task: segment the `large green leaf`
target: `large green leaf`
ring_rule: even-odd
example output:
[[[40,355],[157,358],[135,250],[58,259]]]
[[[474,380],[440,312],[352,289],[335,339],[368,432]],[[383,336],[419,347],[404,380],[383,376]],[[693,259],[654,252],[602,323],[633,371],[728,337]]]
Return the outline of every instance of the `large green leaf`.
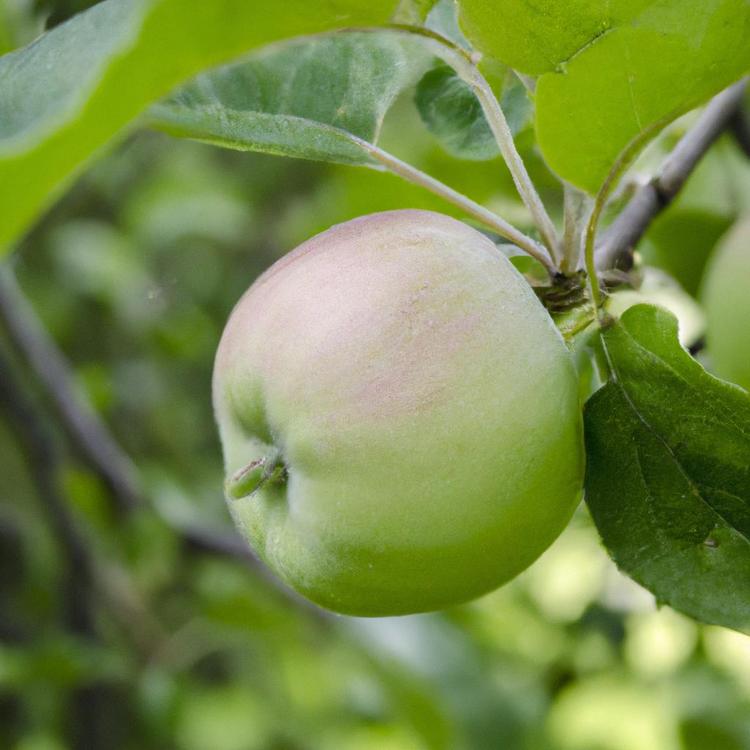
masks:
[[[526,0],[459,0],[461,24],[475,45],[484,52],[527,74],[535,75],[556,70],[562,61],[567,61],[607,30],[631,19],[641,7],[649,4],[651,0],[556,0],[539,3]]]
[[[165,95],[178,84],[205,68],[222,63],[269,41],[355,24],[384,23],[395,4],[392,0],[327,0],[321,3],[292,0],[252,3],[241,0],[107,0],[41,37],[28,47],[0,58],[0,205],[4,219],[0,223],[0,249],[14,240],[96,151],[118,134],[151,103]]]
[[[746,391],[710,376],[678,343],[676,319],[663,309],[638,304],[602,334],[602,343],[612,371],[612,379],[588,401],[585,412],[587,457],[586,498],[595,522],[612,557],[624,571],[655,594],[658,600],[703,621],[750,632],[750,396]]]
[[[595,193],[601,185],[620,152],[635,138],[648,133],[712,96],[750,69],[750,3],[746,0],[592,0],[551,0],[541,5],[523,0],[460,0],[464,28],[480,49],[525,73],[539,74],[536,97],[537,133],[543,153],[555,172],[579,187]]]
[[[432,60],[417,37],[384,31],[342,33],[286,43],[242,61],[201,75],[151,111],[151,123],[174,134],[199,139],[232,148],[353,164],[371,163],[368,152],[362,148],[362,142],[376,143],[384,116],[400,92],[416,81]]]

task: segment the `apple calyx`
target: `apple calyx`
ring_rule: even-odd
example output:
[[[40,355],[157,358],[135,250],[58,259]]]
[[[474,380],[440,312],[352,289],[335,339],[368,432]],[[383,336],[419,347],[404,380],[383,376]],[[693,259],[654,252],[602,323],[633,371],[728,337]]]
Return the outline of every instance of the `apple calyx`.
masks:
[[[271,483],[280,483],[285,481],[287,477],[287,468],[282,459],[281,453],[277,448],[273,448],[268,454],[252,461],[248,464],[234,473],[226,482],[226,491],[228,496],[234,499],[241,499],[252,495],[265,485]]]

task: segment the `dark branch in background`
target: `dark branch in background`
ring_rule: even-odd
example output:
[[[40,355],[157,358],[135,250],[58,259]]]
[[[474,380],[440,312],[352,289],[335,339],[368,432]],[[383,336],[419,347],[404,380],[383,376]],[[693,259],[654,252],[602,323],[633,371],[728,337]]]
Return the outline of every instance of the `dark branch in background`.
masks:
[[[88,548],[68,510],[59,486],[61,463],[53,437],[38,416],[37,409],[28,396],[10,359],[0,350],[0,408],[5,412],[28,462],[31,478],[37,490],[53,530],[70,565],[72,575],[76,581],[86,584],[90,581],[93,567]],[[85,599],[81,597],[80,586],[74,586],[70,602],[74,609],[73,619],[90,630],[92,621]]]
[[[750,117],[747,112],[743,107],[739,107],[732,117],[729,124],[729,128],[737,143],[744,153],[750,158]]]
[[[95,602],[96,593],[93,587],[94,565],[88,547],[67,507],[65,498],[60,488],[61,459],[57,452],[54,436],[49,432],[34,403],[28,395],[10,359],[0,350],[0,409],[6,414],[26,458],[31,478],[62,554],[64,582],[62,600],[66,628],[71,632],[92,642],[97,642]],[[79,684],[71,693],[71,708],[70,739],[73,747],[82,750],[104,750],[108,745],[109,729],[101,719],[112,698],[109,685],[96,681]]]
[[[72,443],[86,461],[107,485],[120,512],[132,510],[139,504],[141,495],[135,468],[127,455],[123,452],[89,405],[80,394],[70,367],[57,347],[51,340],[17,283],[8,267],[0,269],[0,317],[11,341],[21,357],[25,360],[42,385]]]
[[[654,218],[674,200],[700,160],[727,127],[740,109],[747,82],[743,80],[717,95],[706,107],[695,124],[684,136],[666,159],[658,175],[648,183],[639,188],[625,208],[602,235],[596,254],[596,266],[602,271],[622,266],[627,270],[632,259],[632,252]]]
[[[66,496],[60,483],[64,460],[58,450],[56,433],[48,428],[44,409],[30,393],[29,385],[11,359],[0,348],[0,412],[5,412],[27,460],[29,473],[44,507],[52,532],[62,551],[68,569],[67,590],[64,600],[68,607],[70,628],[75,632],[88,637],[95,636],[94,618],[95,602],[105,601],[107,611],[118,616],[142,652],[147,653],[151,643],[157,640],[159,627],[146,613],[140,601],[132,595],[133,587],[112,562],[106,563],[99,559],[69,508]]]
[[[49,335],[9,269],[0,267],[0,321],[15,349],[40,383],[72,445],[84,461],[108,486],[118,511],[128,513],[148,504],[133,463],[76,386],[74,374],[70,364]],[[328,620],[328,615],[288,588],[261,564],[241,537],[237,533],[213,531],[186,525],[171,525],[189,549],[238,561],[252,570],[297,607],[323,620]]]

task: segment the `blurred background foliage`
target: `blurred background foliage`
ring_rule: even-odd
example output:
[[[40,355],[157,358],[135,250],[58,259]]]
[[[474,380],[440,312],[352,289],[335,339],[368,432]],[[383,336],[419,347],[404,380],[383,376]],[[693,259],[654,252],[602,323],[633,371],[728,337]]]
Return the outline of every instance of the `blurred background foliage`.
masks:
[[[45,391],[0,326],[0,617],[0,747],[27,750],[123,748],[193,750],[408,750],[418,748],[517,750],[740,750],[750,747],[750,638],[720,628],[704,627],[655,604],[650,596],[615,571],[582,508],[558,542],[525,575],[490,596],[446,613],[367,621],[327,615],[295,598],[233,547],[235,540],[223,502],[221,457],[210,405],[211,360],[231,307],[255,276],[297,243],[332,224],[367,212],[410,206],[454,212],[420,189],[375,172],[224,151],[140,131],[98,161],[19,246],[9,263],[36,314],[72,366],[76,384],[138,467],[145,502],[132,511],[117,510],[109,487],[69,440]],[[644,258],[676,275],[690,293],[699,293],[701,270],[714,243],[750,201],[749,170],[728,138],[713,149],[678,202],[660,217],[642,247]],[[453,159],[428,139],[409,96],[397,106],[384,135],[384,145],[528,229],[528,219],[499,160],[466,164]],[[91,3],[83,0],[0,0],[0,48],[8,50]],[[528,127],[516,139],[546,200],[559,211],[561,197],[535,151]],[[228,542],[229,555],[185,537],[187,526]],[[668,147],[675,130],[642,157],[644,166]],[[674,266],[677,249],[696,261]]]

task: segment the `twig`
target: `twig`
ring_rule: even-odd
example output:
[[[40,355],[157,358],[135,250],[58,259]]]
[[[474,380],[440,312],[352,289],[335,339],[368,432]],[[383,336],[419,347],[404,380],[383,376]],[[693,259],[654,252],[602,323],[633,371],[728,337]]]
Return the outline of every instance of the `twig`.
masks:
[[[673,201],[703,156],[726,128],[739,108],[748,80],[742,80],[722,92],[711,100],[695,124],[678,143],[665,161],[658,175],[648,183],[639,188],[625,208],[602,236],[596,251],[596,265],[599,270],[608,270],[628,262],[635,247],[654,218]]]
[[[393,173],[428,190],[460,208],[487,227],[514,244],[541,263],[552,277],[557,270],[551,261],[545,248],[493,212],[427,174],[374,145],[363,140],[356,139],[359,145],[377,161]]]
[[[52,436],[38,416],[37,411],[20,382],[20,378],[8,357],[0,350],[0,406],[4,410],[27,457],[31,478],[37,489],[57,538],[69,564],[71,576],[80,584],[90,581],[93,568],[89,550],[67,509],[66,503],[60,490],[60,460]],[[70,601],[72,608],[72,619],[90,631],[93,627],[93,619],[87,602],[81,593],[80,585],[71,587],[75,594]]]
[[[605,180],[595,197],[584,232],[584,261],[591,298],[597,312],[597,316],[602,322],[602,304],[604,299],[595,259],[596,244],[601,216],[613,192],[630,164],[643,145],[652,134],[659,127],[659,123],[653,123],[650,127],[635,136],[620,154],[610,170]]]
[[[729,124],[729,128],[737,143],[746,156],[750,159],[750,118],[746,110],[740,105],[731,118]]]
[[[58,348],[52,341],[21,290],[8,266],[0,269],[0,317],[14,346],[31,368],[43,386],[74,446],[110,489],[118,510],[122,512],[134,509],[138,504],[141,493],[135,468],[90,406],[80,394],[70,367]]]
[[[486,119],[522,200],[529,210],[540,233],[555,262],[560,262],[557,234],[554,224],[546,210],[518,151],[505,115],[490,85],[481,73],[475,63],[458,52],[442,56],[444,60],[452,65],[461,78],[471,87],[482,107]]]
[[[550,254],[554,266],[560,259],[556,229],[539,196],[522,159],[516,148],[512,134],[504,113],[490,85],[480,71],[474,56],[448,39],[428,29],[405,25],[392,25],[392,29],[415,36],[421,37],[440,59],[450,66],[473,91],[481,106],[488,124],[515,184],[520,197],[530,212],[537,228]]]
[[[577,269],[580,263],[583,249],[583,234],[588,215],[592,208],[592,202],[586,193],[577,189],[568,183],[564,183],[564,229],[562,241],[562,253],[561,272],[569,273]]]
[[[66,499],[59,483],[62,465],[54,435],[47,427],[43,410],[28,393],[28,385],[17,372],[9,358],[0,349],[0,405],[4,407],[28,459],[31,475],[48,515],[51,527],[59,541],[69,568],[69,584],[70,594],[66,599],[71,606],[70,615],[71,628],[87,637],[94,634],[93,600],[100,598],[107,602],[109,611],[118,614],[141,651],[145,651],[159,638],[159,626],[148,614],[139,600],[129,579],[116,564],[98,559],[68,508]]]
[[[489,126],[498,144],[501,153],[510,171],[520,197],[529,210],[540,233],[553,258],[557,263],[560,259],[556,229],[540,198],[517,149],[505,115],[489,84],[475,65],[465,70],[466,81],[474,91],[482,107]]]
[[[60,487],[61,462],[52,436],[39,416],[37,409],[21,384],[20,378],[10,360],[0,350],[0,407],[5,413],[26,456],[32,481],[62,553],[64,622],[67,630],[93,643],[99,640],[96,631],[95,593],[93,589],[94,567],[88,547],[69,512]],[[77,684],[71,693],[70,707],[71,715],[69,740],[72,748],[79,750],[96,750],[107,746],[110,729],[97,719],[106,708],[107,701],[111,699],[111,685],[100,681]]]

